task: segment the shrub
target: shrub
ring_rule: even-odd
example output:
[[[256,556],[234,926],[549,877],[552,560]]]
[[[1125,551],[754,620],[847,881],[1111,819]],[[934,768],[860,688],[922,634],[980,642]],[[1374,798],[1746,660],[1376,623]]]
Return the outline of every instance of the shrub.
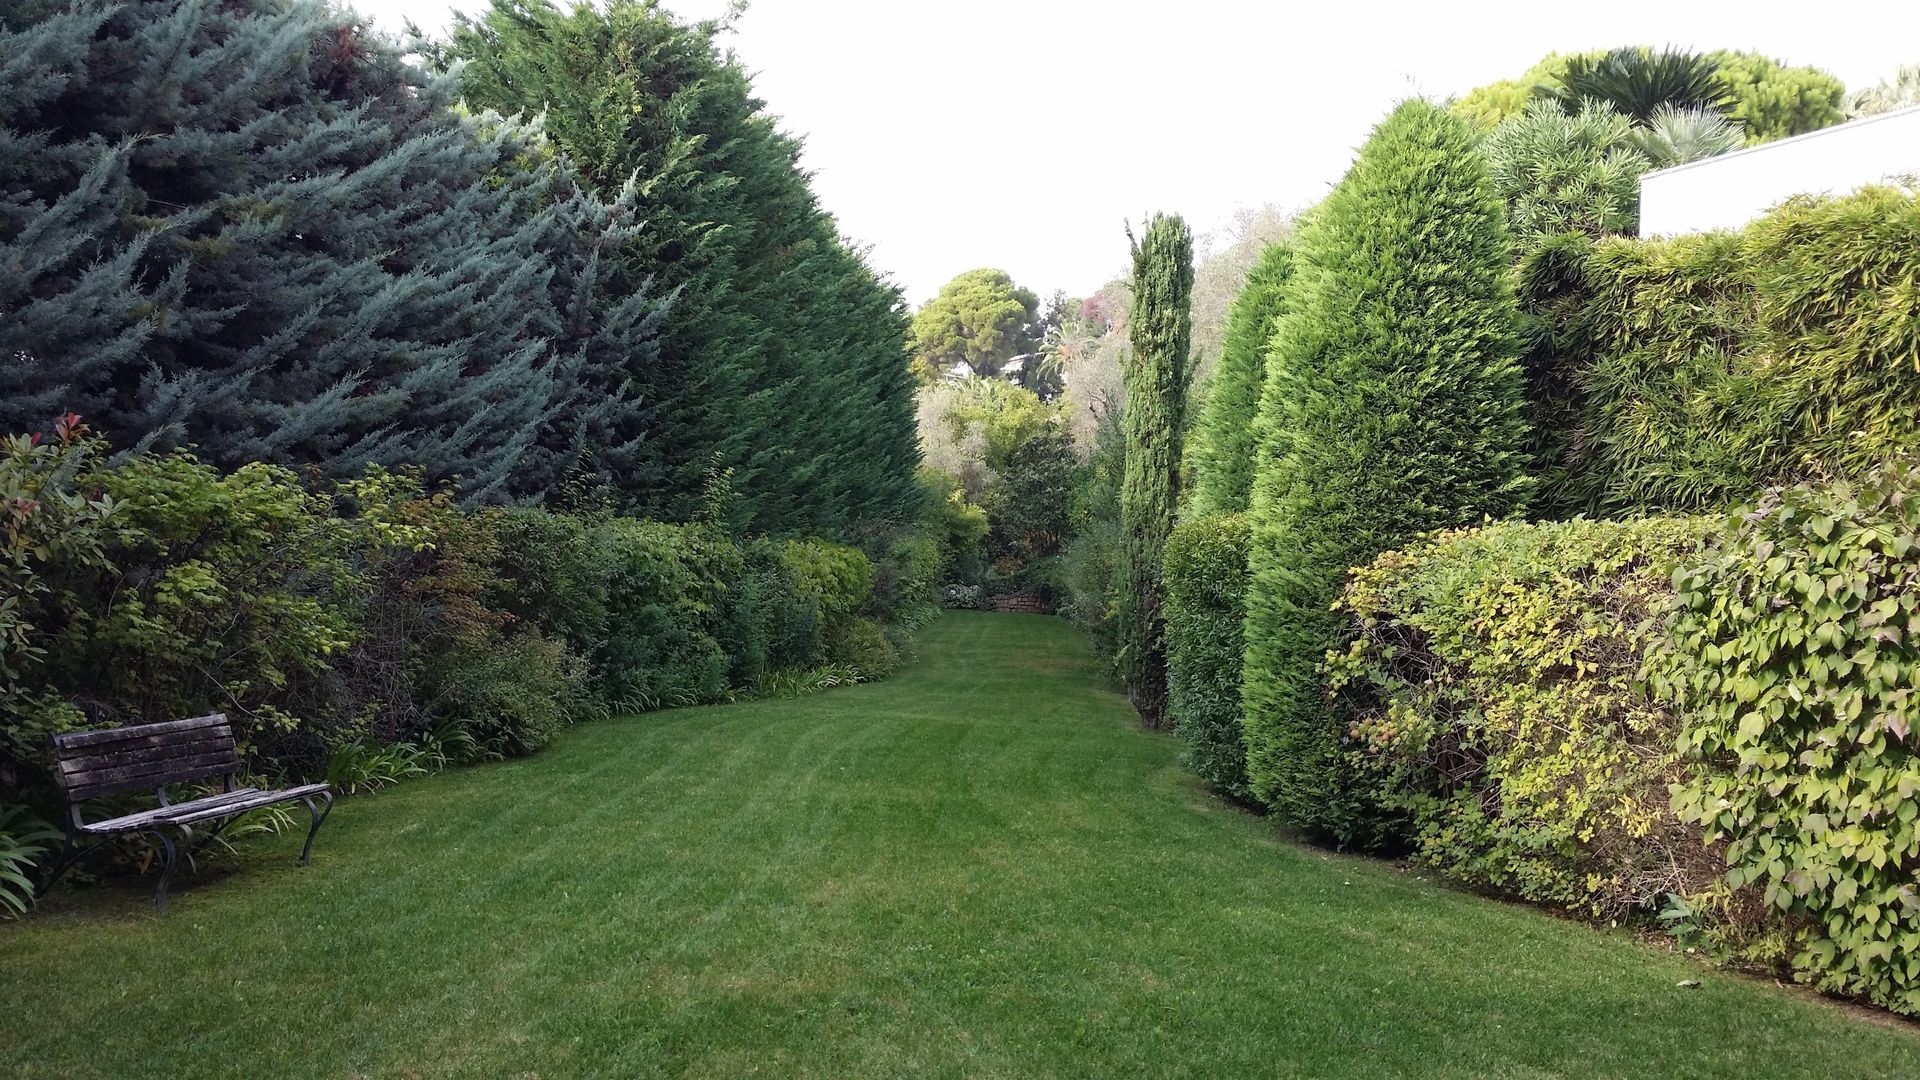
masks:
[[[1167,587],[1167,631],[1169,658],[1169,712],[1175,731],[1186,741],[1186,764],[1216,788],[1238,799],[1252,798],[1247,785],[1241,715],[1241,677],[1249,531],[1248,520],[1242,513],[1185,520],[1171,532],[1163,561]]]
[[[880,679],[893,672],[899,664],[899,654],[880,624],[868,618],[850,618],[835,624],[828,636],[826,653],[830,664],[851,669],[860,680]]]
[[[925,535],[912,535],[895,540],[886,547],[883,555],[874,565],[874,585],[866,610],[884,624],[900,624],[917,628],[937,614],[943,557],[938,542]]]
[[[1670,643],[1656,662],[1654,685],[1672,702],[1681,719],[1680,747],[1702,770],[1675,792],[1674,805],[1684,819],[1704,825],[1709,840],[1726,844],[1729,886],[1758,885],[1774,912],[1798,919],[1795,974],[1825,990],[1861,995],[1898,1012],[1920,1013],[1920,745],[1920,705],[1914,697],[1920,674],[1920,468],[1902,464],[1876,472],[1861,483],[1771,489],[1751,510],[1735,515],[1714,549],[1675,575],[1680,604]]]
[[[1352,716],[1354,739],[1384,802],[1411,821],[1414,859],[1462,881],[1608,919],[1656,909],[1664,897],[1701,898],[1713,892],[1720,875],[1696,828],[1677,819],[1668,808],[1668,787],[1688,775],[1676,742],[1678,721],[1649,694],[1640,675],[1645,656],[1663,637],[1674,565],[1697,550],[1710,525],[1694,518],[1656,518],[1624,523],[1586,521],[1496,525],[1435,534],[1355,571],[1340,604],[1357,631],[1350,648],[1331,663],[1331,683]]]
[[[730,663],[717,638],[723,629],[728,587],[743,576],[746,564],[737,546],[705,526],[686,526],[616,518],[601,525],[595,534],[615,559],[608,602],[611,615],[607,640],[594,664],[602,701],[617,711],[634,711],[720,700],[729,688]]]
[[[1544,237],[1573,232],[1596,238],[1632,233],[1638,220],[1639,176],[1649,168],[1648,160],[1632,144],[1632,121],[1602,104],[1586,102],[1572,115],[1548,103],[1538,102],[1520,117],[1506,121],[1487,136],[1484,147],[1494,185],[1506,205],[1507,219],[1517,246],[1527,251]]]
[[[609,622],[609,589],[615,568],[611,547],[600,543],[594,519],[560,514],[537,508],[514,508],[491,517],[491,531],[497,548],[495,581],[486,597],[488,605],[512,616],[517,622],[542,628],[583,656],[593,656],[605,645]]]
[[[874,588],[875,570],[869,559],[856,548],[821,540],[796,540],[787,542],[780,550],[780,561],[790,575],[796,595],[817,602],[823,617],[830,621],[850,616],[866,602]]]
[[[1252,514],[1243,699],[1249,785],[1297,828],[1345,843],[1379,842],[1387,828],[1344,774],[1338,732],[1324,696],[1321,659],[1343,641],[1343,621],[1331,610],[1348,568],[1417,533],[1519,511],[1530,493],[1507,237],[1498,200],[1467,123],[1426,101],[1399,106],[1374,132],[1352,168],[1300,235],[1293,298],[1281,321],[1261,402],[1261,445]]]
[[[1879,464],[1920,447],[1920,320],[1913,317],[1913,296],[1920,287],[1920,201],[1910,192],[1873,187],[1843,199],[1794,199],[1743,231],[1651,241],[1612,240],[1600,244],[1583,271],[1594,296],[1584,311],[1583,330],[1596,359],[1578,376],[1583,452],[1574,463],[1588,509],[1610,512],[1725,507],[1764,485],[1830,476],[1858,479]]]

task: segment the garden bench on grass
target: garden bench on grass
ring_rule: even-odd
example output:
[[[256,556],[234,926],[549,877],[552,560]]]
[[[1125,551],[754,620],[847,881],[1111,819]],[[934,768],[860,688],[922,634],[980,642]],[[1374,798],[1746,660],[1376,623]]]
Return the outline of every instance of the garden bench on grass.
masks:
[[[81,839],[150,831],[160,840],[163,862],[154,900],[156,911],[164,913],[168,886],[180,853],[173,835],[177,831],[183,848],[195,843],[195,825],[214,823],[199,839],[211,840],[243,812],[281,803],[302,802],[313,819],[299,861],[307,865],[315,835],[333,806],[329,784],[319,783],[274,790],[235,786],[239,760],[234,736],[223,713],[198,718],[102,730],[57,734],[52,738],[57,770],[67,801],[66,843],[41,888],[42,893],[82,855]],[[88,799],[149,788],[157,791],[160,806],[92,823],[84,820],[81,804]],[[222,778],[221,792],[186,802],[172,802],[167,790],[170,785]]]

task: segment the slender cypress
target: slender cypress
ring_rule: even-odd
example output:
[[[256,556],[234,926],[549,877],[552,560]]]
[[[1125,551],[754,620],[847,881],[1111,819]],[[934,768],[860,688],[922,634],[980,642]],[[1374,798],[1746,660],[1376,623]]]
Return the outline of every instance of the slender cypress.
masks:
[[[1125,463],[1121,493],[1123,590],[1120,599],[1120,665],[1130,698],[1148,726],[1159,727],[1165,722],[1167,685],[1162,556],[1178,504],[1183,414],[1189,377],[1190,307],[1194,278],[1192,234],[1179,216],[1155,214],[1148,223],[1143,240],[1134,241],[1133,295],[1129,329],[1131,353],[1126,366]]]
[[[1254,471],[1255,425],[1271,341],[1284,307],[1288,280],[1292,276],[1294,255],[1290,244],[1269,244],[1229,309],[1220,357],[1189,445],[1190,486],[1181,512],[1185,517],[1242,513],[1249,507]]]

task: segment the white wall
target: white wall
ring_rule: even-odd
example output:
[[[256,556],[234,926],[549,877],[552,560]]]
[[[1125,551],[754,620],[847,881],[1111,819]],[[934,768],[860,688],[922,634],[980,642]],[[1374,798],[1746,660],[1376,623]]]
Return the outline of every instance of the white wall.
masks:
[[[1795,194],[1844,194],[1862,186],[1920,173],[1920,105],[1859,120],[1701,161],[1646,174],[1641,181],[1640,236],[1671,235],[1740,227]]]

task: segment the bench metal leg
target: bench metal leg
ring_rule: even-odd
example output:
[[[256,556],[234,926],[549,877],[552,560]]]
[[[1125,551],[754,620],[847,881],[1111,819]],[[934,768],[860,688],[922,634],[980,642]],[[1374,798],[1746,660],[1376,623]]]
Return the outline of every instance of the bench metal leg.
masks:
[[[35,888],[34,897],[36,901],[43,898],[64,873],[79,862],[83,852],[74,835],[69,831],[58,855],[54,859],[50,870]]]
[[[334,799],[330,790],[318,793],[325,804],[324,808],[316,808],[313,797],[307,797],[302,799],[313,818],[300,858],[300,865],[309,865],[312,845],[319,829],[332,810]]]
[[[166,908],[167,890],[177,862],[178,854],[174,840],[163,830],[156,829],[152,832],[159,840],[163,849],[163,859],[162,870],[155,892],[154,903],[157,914],[164,915]],[[192,831],[183,827],[182,831],[185,838],[190,841]]]

